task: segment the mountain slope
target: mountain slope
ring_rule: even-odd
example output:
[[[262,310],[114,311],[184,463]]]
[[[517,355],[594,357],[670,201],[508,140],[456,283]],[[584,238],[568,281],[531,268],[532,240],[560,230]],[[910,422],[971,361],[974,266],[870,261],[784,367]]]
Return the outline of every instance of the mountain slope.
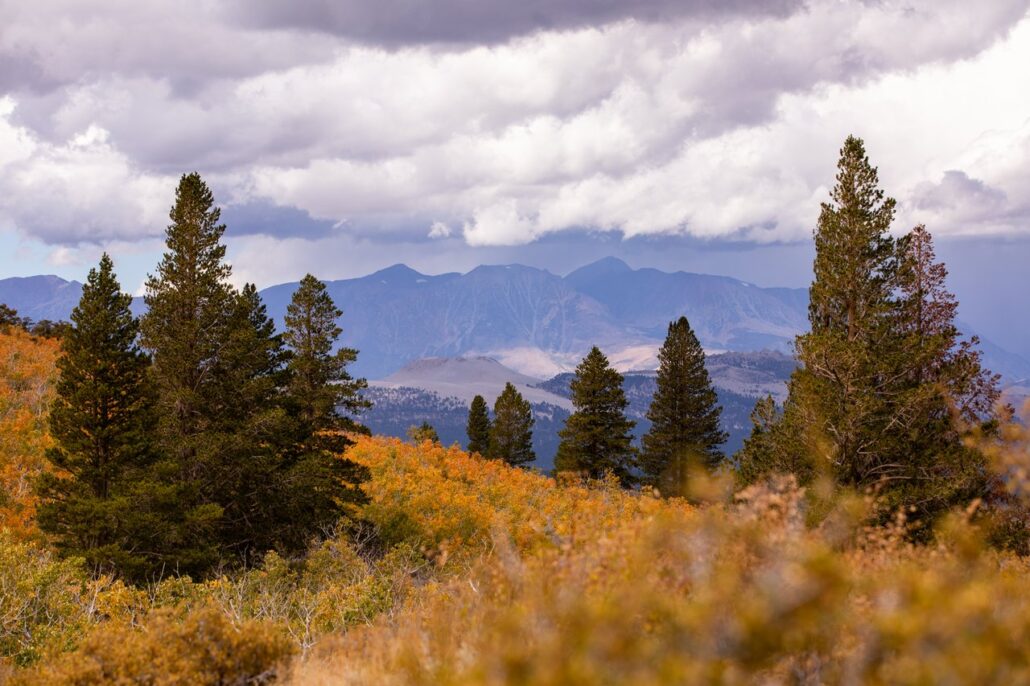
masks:
[[[569,387],[573,374],[566,372],[544,381],[523,375],[490,358],[434,358],[416,361],[384,380],[371,382],[365,396],[373,402],[373,407],[361,419],[376,434],[405,437],[408,428],[426,421],[433,425],[445,444],[466,444],[465,424],[469,405],[473,396],[480,393],[491,406],[507,382],[512,382],[532,405],[535,422],[533,443],[538,459],[534,466],[547,470],[551,469],[559,440],[558,433],[572,409]],[[708,357],[706,363],[723,407],[722,423],[729,436],[725,449],[728,455],[738,450],[751,428],[749,417],[757,398],[771,392],[781,403],[786,393],[786,382],[795,367],[793,359],[780,353],[767,351],[754,353],[727,353]],[[624,385],[629,403],[628,414],[637,424],[634,433],[638,438],[649,429],[646,413],[656,388],[654,371],[625,374]]]
[[[17,310],[21,316],[28,317],[34,321],[47,320],[56,321],[67,320],[72,310],[76,306],[81,295],[82,285],[78,282],[65,280],[53,275],[35,276],[0,279],[0,302]]]
[[[681,272],[669,273],[649,268],[634,270],[616,258],[607,258],[570,273],[565,280],[570,286],[606,306],[616,320],[651,338],[663,339],[670,319],[687,316],[699,338],[706,347],[742,350],[769,348],[787,351],[796,334],[807,326],[807,292],[803,289],[765,289],[732,278]]]
[[[482,395],[490,406],[508,383],[512,383],[529,402],[534,404],[545,403],[571,410],[571,404],[565,397],[552,394],[539,386],[542,380],[524,375],[506,367],[495,360],[485,357],[459,358],[427,358],[410,363],[397,372],[380,381],[370,381],[370,386],[381,388],[419,388],[446,397],[456,398],[468,404],[477,395]]]
[[[364,277],[326,282],[328,291],[344,313],[342,343],[361,352],[352,372],[360,376],[381,380],[415,360],[431,357],[489,357],[528,376],[546,378],[573,369],[592,344],[600,346],[620,371],[653,369],[669,321],[686,314],[703,345],[710,351],[747,351],[767,349],[789,352],[795,335],[807,328],[807,293],[806,289],[762,288],[728,277],[631,268],[619,259],[606,258],[561,277],[542,270],[518,265],[481,266],[465,274],[426,275],[399,264]],[[0,280],[0,299],[34,320],[67,318],[79,296],[82,285],[50,276]],[[1030,378],[1030,362],[985,340],[982,347],[987,365],[1012,382]],[[296,282],[262,290],[269,311],[281,326]],[[143,302],[136,298],[133,312],[142,312]]]
[[[383,378],[414,359],[490,354],[516,349],[540,351],[573,359],[591,344],[613,345],[640,339],[613,320],[604,306],[570,288],[561,278],[546,271],[518,265],[479,267],[466,274],[423,275],[400,264],[362,278],[326,282],[328,291],[343,312],[343,343],[361,351],[355,372],[373,378]],[[271,315],[281,321],[295,284],[283,284],[263,291]]]

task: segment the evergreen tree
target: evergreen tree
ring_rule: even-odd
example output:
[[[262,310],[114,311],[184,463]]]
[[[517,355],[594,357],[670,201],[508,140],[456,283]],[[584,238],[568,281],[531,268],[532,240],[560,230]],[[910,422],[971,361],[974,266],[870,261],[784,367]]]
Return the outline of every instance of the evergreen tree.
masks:
[[[467,424],[467,435],[469,440],[467,450],[471,453],[478,453],[484,456],[488,456],[491,425],[486,400],[480,395],[475,395],[470,406]]]
[[[219,481],[224,469],[221,435],[226,434],[226,410],[233,404],[223,350],[231,335],[231,324],[240,300],[229,284],[230,268],[224,261],[225,248],[220,242],[225,229],[210,190],[197,173],[181,177],[166,234],[167,249],[154,275],[147,279],[145,299],[148,311],[141,321],[142,344],[152,354],[152,377],[158,393],[159,426],[158,437],[163,459],[157,470],[167,485],[161,510],[168,517],[159,528],[164,540],[157,545],[171,569],[200,575],[219,560],[219,543],[227,538],[220,528],[227,494]]]
[[[368,386],[364,379],[353,379],[346,368],[357,359],[357,351],[349,348],[340,348],[333,352],[342,331],[337,322],[343,314],[335,305],[322,282],[308,273],[301,281],[287,309],[285,341],[293,353],[290,362],[290,394],[306,433],[315,438],[320,432],[363,430],[352,416],[368,406],[368,402],[362,398],[361,391]]]
[[[895,330],[900,343],[893,376],[897,386],[889,426],[895,467],[892,474],[894,487],[887,493],[897,505],[905,505],[926,522],[945,509],[982,496],[987,492],[986,465],[981,454],[963,445],[963,428],[955,422],[954,412],[964,424],[989,428],[994,418],[994,406],[999,397],[998,378],[982,368],[976,337],[963,341],[954,323],[958,302],[945,286],[947,271],[944,265],[936,261],[931,234],[921,224],[898,241],[898,274]]]
[[[888,234],[895,206],[877,186],[877,172],[869,163],[861,141],[849,136],[841,152],[832,204],[824,204],[816,234],[815,279],[811,287],[810,332],[797,338],[800,367],[792,376],[783,414],[768,422],[761,418],[740,456],[741,476],[746,482],[769,470],[791,469],[803,484],[824,469],[841,485],[853,487],[881,486],[888,510],[903,506],[927,523],[940,511],[986,493],[983,459],[963,445],[961,433],[953,421],[952,406],[966,422],[991,427],[993,405],[998,398],[997,377],[982,369],[975,339],[962,342],[953,321],[958,304],[945,287],[946,268],[935,261],[931,235],[921,226],[896,242]]]
[[[794,406],[789,403],[781,413],[773,397],[769,395],[758,400],[751,414],[752,431],[736,456],[737,468],[736,476],[739,484],[743,486],[750,485],[771,474],[793,474],[800,483],[809,483],[814,475],[812,456],[804,450],[797,449],[797,443],[794,439],[798,434],[798,414]]]
[[[832,202],[823,204],[815,236],[816,254],[809,306],[810,332],[798,337],[796,344],[801,367],[791,378],[789,403],[801,419],[791,449],[819,455],[828,446],[827,458],[838,481],[851,485],[867,484],[883,476],[886,431],[890,416],[890,369],[898,352],[891,328],[896,267],[894,243],[888,232],[895,213],[895,202],[879,190],[877,170],[869,164],[862,141],[850,136],[845,142],[838,165],[837,183],[831,194]]]
[[[575,410],[559,433],[561,439],[555,462],[555,471],[572,471],[584,473],[591,478],[599,478],[609,473],[618,478],[623,485],[632,485],[636,453],[632,445],[632,429],[636,424],[624,415],[628,404],[622,385],[622,376],[613,368],[600,350],[595,346],[578,366],[571,384],[572,400]]]
[[[152,394],[147,374],[149,361],[137,345],[138,323],[130,313],[131,296],[122,293],[110,259],[105,253],[96,269],[91,269],[71,318],[74,325],[62,340],[62,355],[58,363],[60,374],[56,387],[57,395],[50,413],[50,431],[56,445],[46,453],[59,475],[47,473],[40,478],[36,489],[41,500],[36,517],[41,530],[51,536],[62,555],[83,557],[95,571],[117,572],[134,579],[150,571],[145,547],[139,544],[148,534],[137,527],[144,521],[140,511],[146,506],[139,485],[154,457],[151,444],[155,421]]]
[[[214,465],[220,493],[217,502],[224,509],[220,528],[223,547],[241,561],[252,561],[272,549],[293,551],[307,542],[293,537],[286,519],[276,506],[283,496],[278,477],[294,448],[295,432],[281,393],[287,381],[286,366],[289,355],[253,284],[247,284],[236,297],[226,329],[227,335],[219,355],[220,363],[213,371],[217,387],[222,389],[209,436],[212,445],[217,445],[221,459]]]
[[[961,418],[968,423],[975,424],[992,417],[1000,395],[998,384],[1000,378],[982,367],[977,336],[963,341],[955,322],[959,303],[946,287],[947,270],[944,264],[936,261],[932,235],[920,224],[897,242],[898,256],[898,289],[896,329],[902,340],[903,354],[899,356],[903,381],[915,388],[931,389],[931,394],[939,397],[942,393],[953,403]],[[901,403],[903,408],[912,406],[911,399]],[[940,413],[939,405],[934,411]]]
[[[503,460],[512,466],[522,466],[532,463],[536,458],[532,445],[532,429],[534,422],[531,406],[511,383],[507,383],[494,405],[494,420],[489,432],[489,457]]]
[[[370,405],[360,394],[367,385],[364,379],[353,379],[346,368],[357,358],[357,351],[349,348],[334,349],[342,332],[337,323],[342,314],[330,297],[322,282],[308,273],[301,281],[287,309],[285,341],[291,353],[288,365],[288,399],[291,415],[294,419],[298,452],[293,463],[283,476],[283,520],[291,524],[294,540],[304,541],[314,533],[332,528],[344,513],[347,506],[361,500],[362,495],[356,485],[365,478],[364,470],[340,455],[350,443],[344,432],[369,432],[352,416]]]
[[[0,302],[0,333],[10,327],[28,329],[32,321],[27,318],[19,316],[18,311]]]
[[[727,440],[727,434],[720,429],[721,408],[706,368],[704,351],[685,316],[669,325],[666,339],[658,354],[657,389],[647,414],[652,426],[643,439],[640,463],[645,483],[657,487],[665,495],[682,493],[687,480],[688,466],[693,462],[713,470],[725,459],[720,447]]]

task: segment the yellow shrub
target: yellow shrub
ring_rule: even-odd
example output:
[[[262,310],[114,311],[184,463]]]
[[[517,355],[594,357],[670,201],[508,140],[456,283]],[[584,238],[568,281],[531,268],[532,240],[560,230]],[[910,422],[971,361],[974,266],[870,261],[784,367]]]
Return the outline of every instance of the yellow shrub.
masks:
[[[528,470],[514,469],[497,460],[491,460],[426,441],[416,447],[393,438],[355,437],[356,444],[347,451],[348,458],[369,468],[370,478],[362,487],[371,501],[364,507],[364,516],[379,526],[389,541],[406,540],[428,546],[445,555],[479,553],[490,546],[495,532],[503,532],[520,551],[569,544],[583,537],[593,539],[629,520],[673,510],[685,514],[691,510],[687,505],[626,492],[610,484],[601,488],[578,484],[560,485],[553,479]]]
[[[170,610],[155,610],[140,629],[119,623],[101,625],[87,636],[78,650],[60,657],[33,671],[20,673],[14,684],[46,686],[81,686],[114,684],[160,686],[221,686],[229,684],[264,684],[274,680],[280,666],[295,650],[293,643],[271,622],[246,621],[236,627],[217,607],[205,606],[182,615]]]
[[[47,429],[49,408],[53,398],[59,344],[53,339],[36,338],[15,327],[0,332],[0,529],[8,529],[15,536],[25,538],[37,534],[34,521],[35,499],[32,490],[32,481],[45,467],[45,450],[52,444]]]

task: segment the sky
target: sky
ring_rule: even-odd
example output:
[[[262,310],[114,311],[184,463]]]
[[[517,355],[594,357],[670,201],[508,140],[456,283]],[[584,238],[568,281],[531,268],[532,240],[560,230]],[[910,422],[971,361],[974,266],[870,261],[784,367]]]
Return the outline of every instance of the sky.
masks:
[[[137,291],[159,257],[176,182],[183,172],[200,171],[221,204],[235,280],[267,285],[297,279],[308,271],[326,279],[359,276],[400,261],[428,273],[464,271],[482,263],[523,262],[562,273],[604,255],[618,255],[634,265],[732,275],[763,285],[805,286],[810,279],[811,229],[833,183],[838,150],[849,133],[863,138],[886,191],[898,200],[897,233],[925,222],[949,261],[961,299],[982,304],[963,313],[1004,334],[1009,318],[998,299],[1019,286],[1030,251],[1030,0],[520,0],[376,0],[263,0],[105,2],[0,0],[0,277],[46,273],[81,279],[103,250],[112,253],[127,289]]]

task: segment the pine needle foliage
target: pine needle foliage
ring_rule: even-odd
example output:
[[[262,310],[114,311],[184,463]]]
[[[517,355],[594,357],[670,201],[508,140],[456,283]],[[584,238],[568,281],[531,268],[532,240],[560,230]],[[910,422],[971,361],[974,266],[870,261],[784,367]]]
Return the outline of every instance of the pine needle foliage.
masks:
[[[622,386],[623,378],[610,364],[605,355],[595,345],[578,366],[571,384],[572,400],[575,410],[559,433],[561,439],[555,461],[555,471],[577,472],[598,480],[609,473],[626,486],[633,485],[636,451],[632,444],[632,430],[636,423],[626,417],[627,400]]]
[[[117,570],[131,578],[149,571],[149,561],[137,550],[148,534],[138,529],[146,505],[144,480],[155,457],[151,442],[156,420],[148,371],[149,361],[137,345],[138,323],[130,311],[131,296],[121,292],[110,257],[104,253],[97,268],[91,269],[71,318],[74,324],[62,341],[56,395],[49,417],[50,432],[56,443],[46,454],[55,471],[43,473],[38,482],[38,524],[64,556],[84,558],[95,572]]]
[[[720,448],[728,436],[720,427],[721,406],[705,365],[705,353],[685,316],[669,324],[666,340],[658,353],[657,390],[646,415],[652,426],[642,440],[640,463],[644,483],[656,487],[665,495],[683,494],[691,465],[702,466],[710,470],[719,466],[725,457]]]
[[[287,402],[296,423],[298,453],[283,479],[284,518],[297,524],[297,535],[332,529],[350,506],[362,499],[357,485],[365,477],[362,468],[336,455],[350,444],[348,433],[369,433],[354,417],[369,404],[360,394],[367,385],[365,379],[353,379],[347,368],[357,357],[357,350],[337,346],[342,330],[337,322],[343,313],[335,304],[321,281],[308,273],[301,281],[287,309],[285,341],[291,354],[288,364]]]
[[[523,398],[514,385],[508,382],[494,404],[494,420],[490,428],[488,456],[494,459],[500,459],[512,466],[524,466],[532,463],[536,458],[532,445],[532,431],[534,420],[530,403]]]
[[[477,453],[484,456],[488,455],[491,425],[486,400],[480,395],[476,395],[470,405],[466,429],[468,438],[467,450],[471,453]]]
[[[950,506],[989,494],[982,457],[964,445],[963,427],[985,429],[997,423],[998,377],[983,369],[976,339],[962,340],[954,321],[958,303],[945,287],[947,269],[935,259],[931,234],[921,225],[896,241],[890,234],[896,203],[879,188],[877,169],[870,164],[862,140],[849,136],[841,150],[836,185],[822,209],[815,235],[816,254],[809,312],[811,331],[797,338],[796,346],[800,367],[791,377],[788,397],[781,415],[765,405],[758,407],[754,432],[739,456],[740,474],[746,484],[771,471],[789,470],[805,486],[819,473],[840,487],[881,489],[887,508],[905,507],[925,525]]]

